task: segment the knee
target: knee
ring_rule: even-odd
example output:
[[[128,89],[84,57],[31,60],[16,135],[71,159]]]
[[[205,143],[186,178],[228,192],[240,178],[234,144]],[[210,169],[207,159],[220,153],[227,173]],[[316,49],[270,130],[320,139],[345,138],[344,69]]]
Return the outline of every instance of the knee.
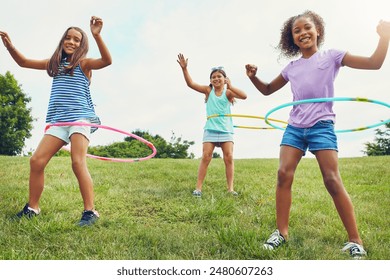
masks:
[[[44,159],[34,155],[32,155],[30,159],[30,167],[32,171],[40,171],[44,170],[44,169],[46,165],[46,161]]]
[[[339,176],[336,174],[331,173],[324,176],[323,180],[324,182],[325,187],[326,185],[327,190],[332,197],[337,196],[340,192],[341,189],[343,189],[343,184],[342,184],[340,176]]]
[[[76,173],[84,169],[86,166],[85,160],[81,159],[72,159],[72,168],[75,173]]]
[[[287,182],[292,182],[294,175],[294,171],[284,168],[279,168],[278,170],[277,177],[278,187],[284,186],[283,185]]]
[[[226,163],[232,163],[233,161],[233,153],[231,152],[226,152],[223,154],[223,158],[225,162]]]
[[[202,156],[202,161],[208,163],[211,161],[212,157],[212,153],[204,152]]]

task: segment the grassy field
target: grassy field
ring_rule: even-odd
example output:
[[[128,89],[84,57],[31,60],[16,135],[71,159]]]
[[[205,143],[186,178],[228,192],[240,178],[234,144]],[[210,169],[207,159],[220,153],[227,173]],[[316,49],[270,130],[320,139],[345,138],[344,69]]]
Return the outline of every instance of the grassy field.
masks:
[[[274,252],[263,251],[261,245],[275,228],[275,202],[274,189],[278,159],[245,159],[235,160],[235,188],[240,194],[237,198],[226,194],[224,166],[222,159],[214,159],[211,163],[204,187],[204,195],[201,199],[192,197],[191,192],[194,188],[199,160],[183,160],[157,159],[136,163],[113,163],[96,160],[88,160],[90,171],[94,180],[97,209],[102,217],[94,227],[79,228],[75,225],[81,216],[82,203],[76,180],[71,170],[69,158],[53,158],[46,170],[45,188],[40,205],[42,212],[38,218],[31,220],[11,221],[10,217],[20,210],[27,201],[28,191],[29,161],[27,157],[3,157],[0,161],[0,259],[5,260],[183,260],[251,260],[256,259],[279,260],[338,260],[349,259],[348,254],[339,251],[348,238],[330,198],[323,185],[319,169],[314,159],[303,159],[298,168],[293,187],[293,203],[291,212],[290,237],[288,244]],[[354,203],[360,232],[368,252],[368,260],[390,260],[390,157],[340,158],[340,170],[345,185]]]

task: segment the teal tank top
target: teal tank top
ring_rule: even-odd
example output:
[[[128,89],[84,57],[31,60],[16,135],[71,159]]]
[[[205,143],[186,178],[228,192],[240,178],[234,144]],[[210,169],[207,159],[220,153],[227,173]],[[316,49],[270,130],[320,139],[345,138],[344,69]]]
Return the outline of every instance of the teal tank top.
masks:
[[[224,89],[221,96],[217,96],[215,93],[214,88],[212,88],[207,101],[206,106],[206,110],[207,116],[218,114],[218,115],[222,115],[231,114],[231,110],[230,108],[231,104],[226,95],[226,89]],[[231,117],[215,117],[207,120],[206,124],[204,128],[206,130],[211,130],[220,132],[231,133],[233,134],[233,123]]]

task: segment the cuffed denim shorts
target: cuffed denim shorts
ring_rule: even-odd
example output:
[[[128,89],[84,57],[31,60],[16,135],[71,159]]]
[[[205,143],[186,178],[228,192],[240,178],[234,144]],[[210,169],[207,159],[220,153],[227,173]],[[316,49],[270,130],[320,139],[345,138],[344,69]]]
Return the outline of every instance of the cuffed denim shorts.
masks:
[[[91,127],[87,126],[52,126],[46,131],[45,135],[51,135],[60,139],[69,144],[71,135],[75,133],[78,133],[83,135],[89,142],[91,133]],[[79,120],[76,122],[81,122],[90,123],[88,120],[82,119],[83,120]]]
[[[233,135],[232,133],[222,132],[211,130],[205,129],[204,132],[203,139],[203,143],[208,142],[210,142],[214,144],[218,147],[220,147],[222,143],[227,142],[233,142]]]
[[[338,151],[337,141],[337,137],[334,131],[334,125],[333,121],[329,120],[320,120],[313,126],[309,128],[299,128],[289,125],[287,126],[285,131],[280,145],[283,146],[284,145],[293,147],[303,151],[304,156],[307,150],[307,149],[314,154],[316,151],[323,150],[334,150]]]

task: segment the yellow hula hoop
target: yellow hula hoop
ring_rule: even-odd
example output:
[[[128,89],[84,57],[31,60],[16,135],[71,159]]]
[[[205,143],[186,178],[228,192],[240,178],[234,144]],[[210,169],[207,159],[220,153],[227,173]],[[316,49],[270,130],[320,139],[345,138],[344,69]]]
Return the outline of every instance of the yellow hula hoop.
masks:
[[[245,118],[249,118],[265,120],[265,117],[259,116],[250,115],[238,114],[212,114],[214,115],[207,116],[207,120],[211,118],[220,117],[232,117]],[[252,129],[262,130],[263,129],[277,129],[269,125],[265,127],[255,126],[248,126],[234,125],[235,128]],[[268,118],[268,120],[275,122],[281,123],[286,125],[289,124],[285,121],[274,119]]]

